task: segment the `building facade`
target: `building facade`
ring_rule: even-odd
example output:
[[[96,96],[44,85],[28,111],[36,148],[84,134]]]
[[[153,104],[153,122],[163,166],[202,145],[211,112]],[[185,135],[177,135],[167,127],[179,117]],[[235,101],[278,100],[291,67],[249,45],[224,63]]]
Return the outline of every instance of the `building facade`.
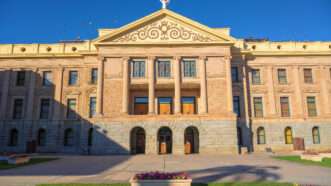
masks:
[[[87,41],[76,41],[53,44],[0,44],[0,152],[48,152],[91,154],[189,154],[193,153],[212,154],[238,153],[241,147],[246,147],[251,151],[290,151],[303,149],[326,150],[331,148],[331,42],[273,42],[262,40],[249,40],[232,38],[228,28],[210,28],[166,9],[162,9],[134,22],[117,29],[100,29],[98,38]]]

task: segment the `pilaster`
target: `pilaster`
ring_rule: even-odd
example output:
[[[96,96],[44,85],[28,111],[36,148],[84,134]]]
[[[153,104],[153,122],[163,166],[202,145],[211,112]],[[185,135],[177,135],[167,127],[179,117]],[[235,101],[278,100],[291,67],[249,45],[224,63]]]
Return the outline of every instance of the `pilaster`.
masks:
[[[200,100],[201,98],[200,114],[206,114],[208,112],[207,109],[207,90],[206,73],[206,57],[204,56],[199,58],[200,70]]]
[[[103,57],[99,59],[98,67],[98,71],[97,88],[97,105],[96,112],[97,116],[102,116],[103,114],[103,104],[104,80],[104,64],[106,60],[107,59]]]
[[[180,114],[181,112],[181,72],[181,58],[179,57],[175,57],[174,60],[174,71],[175,89],[174,106],[174,110],[175,114]]]
[[[148,57],[148,108],[149,114],[155,114],[154,100],[155,100],[155,67],[155,57]]]
[[[123,87],[122,107],[122,113],[124,114],[128,114],[128,110],[129,92],[129,60],[131,60],[127,57],[125,57],[121,60],[123,60]]]
[[[231,56],[225,56],[224,58],[226,70],[226,82],[227,98],[227,110],[232,113],[233,111],[233,101],[232,84],[231,67]]]

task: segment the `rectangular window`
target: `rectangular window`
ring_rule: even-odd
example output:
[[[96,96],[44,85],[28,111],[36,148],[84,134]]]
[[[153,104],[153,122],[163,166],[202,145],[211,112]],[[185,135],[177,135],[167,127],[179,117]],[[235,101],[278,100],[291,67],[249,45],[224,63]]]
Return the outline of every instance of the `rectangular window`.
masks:
[[[195,97],[182,97],[182,101],[181,99],[182,105],[182,113],[185,114],[194,114],[196,113],[195,102]]]
[[[134,114],[137,115],[144,115],[148,114],[148,97],[135,97],[134,104]]]
[[[313,96],[309,96],[308,98],[307,96],[307,101],[308,115],[309,117],[313,117],[317,116],[316,101],[315,97]]]
[[[231,67],[232,82],[239,82],[239,80],[238,67]]]
[[[76,99],[68,99],[67,102],[67,119],[76,119]]]
[[[132,61],[132,71],[133,69],[132,77],[138,78],[142,78],[145,77],[145,61]]]
[[[163,115],[172,114],[172,98],[170,97],[159,97],[158,100],[158,106],[159,114]]]
[[[78,81],[78,72],[76,71],[69,71],[69,80],[68,84],[71,85],[77,85]]]
[[[42,85],[45,86],[51,86],[52,84],[52,72],[50,71],[44,71],[43,74]]]
[[[98,69],[97,68],[93,68],[91,71],[91,84],[96,84],[98,80]]]
[[[184,60],[183,63],[183,67],[184,77],[196,77],[196,61],[194,60]]]
[[[257,85],[261,84],[260,74],[260,70],[258,69],[253,69],[252,72],[252,84]]]
[[[170,77],[171,71],[171,66],[170,61],[158,61],[158,77]]]
[[[240,110],[240,97],[238,96],[234,96],[233,99],[233,111],[238,115],[236,116],[240,117],[240,113],[241,115]]]
[[[304,82],[307,83],[313,83],[312,69],[308,68],[307,68],[305,69],[304,70]]]
[[[24,86],[25,84],[25,80],[26,72],[24,71],[19,71],[17,72],[16,81],[16,86]]]
[[[254,116],[257,118],[259,118],[263,117],[263,106],[262,97],[255,97],[253,98],[254,108]]]
[[[280,102],[281,112],[281,116],[284,117],[289,117],[290,115],[289,99],[288,97],[280,97]]]
[[[50,99],[41,99],[40,108],[40,119],[49,119],[50,109]]]
[[[278,72],[278,80],[279,84],[287,84],[287,74],[286,69],[279,69],[277,70]]]
[[[23,99],[19,98],[17,99],[15,99],[14,102],[13,115],[13,119],[22,119],[23,117]]]
[[[90,97],[89,106],[89,115],[91,118],[96,116],[96,97]]]

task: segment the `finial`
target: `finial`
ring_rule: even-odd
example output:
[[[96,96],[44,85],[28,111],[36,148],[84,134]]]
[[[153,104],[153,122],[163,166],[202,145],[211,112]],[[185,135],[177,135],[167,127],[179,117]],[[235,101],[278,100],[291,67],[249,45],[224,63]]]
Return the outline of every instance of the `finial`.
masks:
[[[160,0],[160,1],[162,4],[162,8],[165,9],[167,8],[167,6],[170,2],[170,0]]]

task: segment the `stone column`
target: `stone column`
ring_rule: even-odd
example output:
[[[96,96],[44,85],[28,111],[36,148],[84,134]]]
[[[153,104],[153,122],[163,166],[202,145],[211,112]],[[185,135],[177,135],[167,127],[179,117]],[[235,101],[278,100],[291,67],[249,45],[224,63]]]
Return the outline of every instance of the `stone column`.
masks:
[[[295,96],[296,104],[296,108],[298,108],[297,113],[297,114],[300,118],[303,114],[303,101],[301,88],[301,84],[300,77],[301,77],[300,68],[297,66],[296,66],[294,67],[293,68],[294,83],[295,89]]]
[[[225,56],[224,58],[225,62],[226,72],[226,79],[227,95],[227,109],[229,112],[233,112],[233,101],[232,84],[231,67],[231,56]]]
[[[276,114],[276,107],[275,100],[274,89],[273,72],[273,68],[274,67],[270,66],[266,69],[268,70],[267,75],[268,73],[267,87],[268,85],[268,96],[269,108],[269,112],[271,116],[275,116]]]
[[[3,73],[4,73],[3,83],[1,89],[1,107],[0,109],[1,113],[0,118],[2,119],[6,119],[7,109],[8,93],[9,89],[10,75],[11,70],[0,71]]]
[[[329,75],[328,77],[329,72],[330,71],[326,68],[322,66],[320,68],[321,72],[321,74],[320,72],[322,78],[321,79],[320,85],[321,87],[321,94],[322,100],[321,102],[323,106],[323,110],[324,114],[328,114],[330,113],[329,104],[329,100],[328,89],[329,89],[328,85],[328,81]],[[322,74],[325,74],[323,78]]]
[[[122,106],[122,111],[124,114],[128,114],[128,110],[129,94],[129,74],[130,76],[129,67],[129,58],[125,57],[123,59],[123,89]]]
[[[174,71],[175,89],[174,106],[174,110],[175,114],[180,114],[181,112],[181,58],[179,57],[175,57],[174,60]]]
[[[149,57],[148,60],[148,82],[149,86],[148,91],[148,106],[149,114],[155,114],[155,108],[154,104],[155,96],[155,62],[155,57]]]
[[[35,70],[31,70],[30,73],[30,77],[28,89],[27,106],[27,120],[33,120],[33,112],[35,107],[34,102],[34,95],[35,89],[36,75],[37,71]]]
[[[207,112],[207,90],[206,73],[206,57],[201,57],[199,58],[200,66],[200,100],[201,98],[200,104],[201,102],[200,110],[200,114],[206,114]]]
[[[98,71],[97,88],[97,105],[96,112],[97,116],[102,116],[103,114],[103,98],[104,80],[104,63],[106,59],[103,57],[102,56],[99,60],[98,67]]]
[[[54,103],[54,109],[53,120],[60,120],[63,116],[61,114],[61,110],[63,106],[62,105],[62,96],[63,82],[63,78],[64,68],[62,67],[60,67],[57,72],[57,78],[53,83],[55,87],[55,92]]]
[[[243,88],[244,102],[245,116],[245,120],[248,127],[249,127],[249,96],[248,96],[249,94],[247,86],[247,80],[248,82],[246,67],[246,61],[243,65],[243,72],[242,76]]]

